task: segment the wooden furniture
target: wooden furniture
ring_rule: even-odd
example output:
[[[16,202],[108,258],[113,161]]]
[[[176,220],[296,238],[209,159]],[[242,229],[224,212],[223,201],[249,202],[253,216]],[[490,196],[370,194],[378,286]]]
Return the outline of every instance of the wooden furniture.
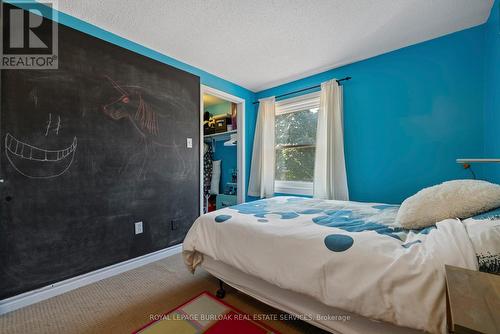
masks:
[[[496,334],[500,333],[500,276],[446,265],[445,267],[446,275],[447,297],[447,316],[448,330],[452,333],[462,334],[463,333],[477,333]]]

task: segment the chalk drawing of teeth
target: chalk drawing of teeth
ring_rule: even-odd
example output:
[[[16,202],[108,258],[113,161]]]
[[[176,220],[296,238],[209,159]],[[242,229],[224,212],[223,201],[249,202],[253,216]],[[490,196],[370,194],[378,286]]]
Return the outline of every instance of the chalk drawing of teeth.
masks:
[[[29,178],[40,179],[44,179],[53,178],[61,175],[67,171],[72,164],[77,146],[77,140],[76,136],[69,147],[59,150],[49,150],[38,148],[18,140],[8,132],[5,137],[5,152],[8,160],[16,171]]]

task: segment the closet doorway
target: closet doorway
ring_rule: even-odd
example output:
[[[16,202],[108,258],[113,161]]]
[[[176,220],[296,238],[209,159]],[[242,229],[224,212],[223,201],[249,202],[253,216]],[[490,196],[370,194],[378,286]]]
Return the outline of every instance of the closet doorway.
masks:
[[[200,147],[200,159],[201,163],[200,178],[200,192],[201,196],[200,201],[201,214],[225,207],[238,204],[245,201],[245,141],[244,130],[245,100],[210,87],[201,84],[200,94],[201,98],[200,105],[200,136],[201,140]]]

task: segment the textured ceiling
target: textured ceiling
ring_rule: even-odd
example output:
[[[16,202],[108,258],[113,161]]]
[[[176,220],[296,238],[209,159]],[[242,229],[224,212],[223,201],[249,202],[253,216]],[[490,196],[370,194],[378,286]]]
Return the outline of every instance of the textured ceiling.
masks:
[[[488,17],[494,0],[261,0],[58,0],[59,10],[138,43],[233,82],[254,91],[260,90],[427,40],[484,23]]]

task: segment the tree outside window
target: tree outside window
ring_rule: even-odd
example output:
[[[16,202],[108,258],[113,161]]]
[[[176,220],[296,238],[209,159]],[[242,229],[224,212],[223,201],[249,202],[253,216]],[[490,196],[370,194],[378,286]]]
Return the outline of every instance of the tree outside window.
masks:
[[[315,147],[317,120],[317,108],[312,108],[280,114],[276,116],[275,136],[276,152],[275,179],[282,181],[294,181],[313,182],[314,167]]]

